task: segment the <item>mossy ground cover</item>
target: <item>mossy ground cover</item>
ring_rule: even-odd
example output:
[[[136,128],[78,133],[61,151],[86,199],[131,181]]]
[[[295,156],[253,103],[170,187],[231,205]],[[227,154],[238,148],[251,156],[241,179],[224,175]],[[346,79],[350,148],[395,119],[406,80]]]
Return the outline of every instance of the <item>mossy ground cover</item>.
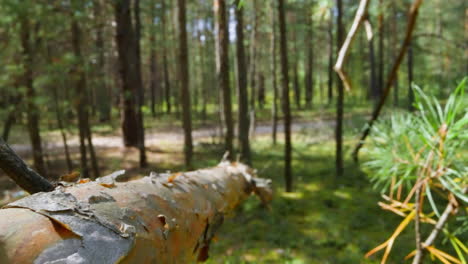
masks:
[[[379,263],[378,257],[366,261],[364,254],[388,238],[402,218],[381,210],[377,204],[381,196],[370,187],[365,174],[352,162],[346,162],[345,175],[340,179],[335,179],[334,160],[334,150],[332,141],[326,141],[319,144],[301,144],[297,142],[294,146],[294,193],[284,193],[283,166],[283,144],[272,146],[270,139],[257,139],[253,145],[254,151],[254,167],[259,170],[259,176],[273,179],[275,196],[270,208],[264,208],[256,198],[252,197],[233,215],[226,220],[220,231],[216,241],[212,243],[210,263]],[[398,240],[389,263],[401,263],[404,256],[409,253],[413,243],[409,229]],[[200,154],[209,156],[211,151]],[[212,155],[212,160],[218,157]],[[208,165],[205,158],[204,165]]]

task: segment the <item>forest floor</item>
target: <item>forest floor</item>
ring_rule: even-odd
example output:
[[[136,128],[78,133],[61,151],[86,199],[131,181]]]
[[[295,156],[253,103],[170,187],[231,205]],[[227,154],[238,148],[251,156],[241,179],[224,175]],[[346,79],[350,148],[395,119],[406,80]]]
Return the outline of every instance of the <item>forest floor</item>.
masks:
[[[252,141],[253,163],[260,177],[271,178],[274,184],[275,197],[269,209],[263,208],[258,200],[254,197],[249,198],[235,213],[226,220],[211,247],[211,257],[208,263],[318,263],[322,264],[349,263],[378,263],[378,257],[368,261],[363,257],[365,253],[386,240],[402,219],[398,216],[380,209],[376,203],[381,199],[378,191],[372,189],[365,172],[348,159],[345,163],[345,175],[339,179],[335,178],[334,158],[333,121],[327,118],[319,118],[309,122],[299,121],[294,124],[293,143],[293,158],[294,192],[284,193],[282,133],[278,134],[278,144],[274,145],[269,134],[272,130],[268,124],[259,121],[256,134]],[[150,164],[148,169],[138,169],[138,151],[132,148],[123,148],[116,128],[100,129],[94,138],[102,175],[124,168],[132,175],[148,175],[149,171],[176,171],[183,170],[182,137],[182,129],[173,129],[169,124],[166,129],[147,128],[147,153]],[[194,166],[198,168],[213,166],[218,163],[224,151],[214,127],[200,127],[194,131],[195,145]],[[66,172],[63,150],[57,131],[46,133],[47,162],[53,179]],[[400,263],[413,247],[412,233],[410,228],[397,239],[388,263]],[[363,118],[357,119],[350,117],[346,120],[345,151],[347,158],[355,143],[357,132],[363,123]],[[28,151],[28,144],[13,140],[14,148],[25,155]],[[73,160],[79,161],[76,138],[72,136],[69,141],[73,151]],[[4,177],[0,177],[0,185],[4,189],[18,190]]]

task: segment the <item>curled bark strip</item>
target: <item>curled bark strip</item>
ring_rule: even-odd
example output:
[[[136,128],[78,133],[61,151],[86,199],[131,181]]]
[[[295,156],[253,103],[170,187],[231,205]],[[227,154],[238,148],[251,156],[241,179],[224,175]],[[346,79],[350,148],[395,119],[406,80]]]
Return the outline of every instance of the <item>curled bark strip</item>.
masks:
[[[191,263],[196,259],[205,260],[210,242],[223,220],[224,215],[232,210],[253,192],[260,194],[262,201],[269,201],[272,197],[264,194],[271,194],[270,181],[254,178],[252,171],[244,164],[223,162],[216,167],[197,171],[174,174],[159,174],[153,173],[149,176],[127,182],[121,182],[117,178],[122,176],[122,172],[115,173],[90,182],[68,186],[61,186],[49,193],[38,193],[9,204],[0,211],[0,263],[167,263]]]
[[[364,20],[365,20],[370,0],[361,0],[353,23],[351,28],[339,52],[336,64],[335,63],[334,69],[337,73],[342,81],[346,90],[349,91],[351,90],[351,85],[348,78],[347,74],[343,71],[343,66],[348,56],[349,50],[359,28]]]

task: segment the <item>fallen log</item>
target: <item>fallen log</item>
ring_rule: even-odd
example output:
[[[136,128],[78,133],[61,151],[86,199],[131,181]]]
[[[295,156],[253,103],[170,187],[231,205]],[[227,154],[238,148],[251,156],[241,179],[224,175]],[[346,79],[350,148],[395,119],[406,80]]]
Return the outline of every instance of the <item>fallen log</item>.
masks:
[[[121,182],[124,170],[85,183],[60,186],[53,191],[37,193],[7,205],[0,212],[0,263],[188,263],[207,260],[210,242],[226,215],[254,191],[266,203],[272,199],[270,181],[253,177],[254,172],[245,165],[238,163],[221,162],[217,167],[184,173],[166,174],[152,174],[143,178],[126,182]]]

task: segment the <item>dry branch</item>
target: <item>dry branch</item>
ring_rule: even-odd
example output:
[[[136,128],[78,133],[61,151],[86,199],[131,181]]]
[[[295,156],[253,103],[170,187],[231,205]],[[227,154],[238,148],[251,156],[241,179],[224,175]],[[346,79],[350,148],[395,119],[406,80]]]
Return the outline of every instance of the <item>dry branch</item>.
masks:
[[[361,0],[353,23],[351,28],[339,52],[336,64],[335,63],[334,69],[337,73],[342,81],[346,90],[349,91],[351,90],[351,85],[348,77],[346,73],[344,72],[343,67],[348,55],[350,47],[362,22],[366,19],[367,14],[367,10],[369,5],[370,0]]]
[[[399,53],[388,76],[384,91],[373,113],[371,118],[367,124],[359,141],[352,154],[355,161],[357,161],[359,151],[362,147],[366,138],[369,134],[372,128],[373,124],[378,118],[395,80],[399,67],[402,62],[412,38],[413,31],[415,26],[419,8],[422,3],[422,0],[415,0],[410,8],[407,27],[405,35],[405,38]]]
[[[271,200],[270,181],[252,177],[251,169],[242,164],[223,162],[216,167],[187,173],[165,174],[155,174],[136,180],[125,182],[119,182],[124,171],[118,172],[91,182],[58,187],[52,192],[35,194],[10,204],[0,211],[0,263],[170,263],[191,263],[195,260],[202,261],[207,259],[210,242],[226,215],[252,192],[259,194],[265,203]]]
[[[29,167],[8,145],[1,137],[0,139],[0,168],[17,184],[26,191],[30,193],[35,193],[39,192],[50,191],[54,189],[53,185],[40,175]]]

